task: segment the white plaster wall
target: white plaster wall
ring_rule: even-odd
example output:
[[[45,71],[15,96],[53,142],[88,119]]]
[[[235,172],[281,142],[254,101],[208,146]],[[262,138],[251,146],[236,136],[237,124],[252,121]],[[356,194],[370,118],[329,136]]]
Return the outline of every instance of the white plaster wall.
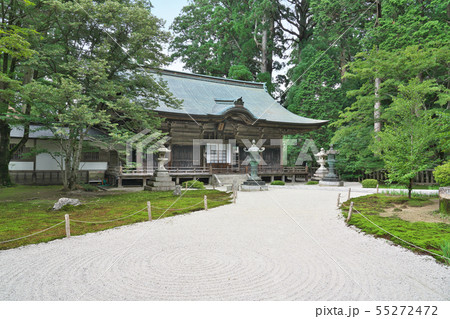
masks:
[[[58,162],[53,159],[50,154],[44,153],[36,155],[36,170],[60,170],[60,165],[59,167]]]
[[[79,168],[80,170],[99,171],[106,171],[108,167],[108,163],[106,162],[81,162]]]
[[[9,170],[14,171],[29,170],[33,170],[34,168],[34,163],[32,162],[23,162],[11,161],[9,164]]]

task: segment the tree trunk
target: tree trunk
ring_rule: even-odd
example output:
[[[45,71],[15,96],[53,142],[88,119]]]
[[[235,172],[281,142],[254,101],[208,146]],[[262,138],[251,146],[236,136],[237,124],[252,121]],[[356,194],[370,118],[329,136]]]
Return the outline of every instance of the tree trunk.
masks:
[[[78,177],[80,161],[81,159],[82,147],[85,134],[88,130],[87,128],[86,131],[80,134],[78,139],[74,141],[72,145],[70,145],[67,156],[65,160],[66,165],[65,170],[67,177],[67,181],[65,187],[67,190],[71,190],[75,189],[79,182]],[[79,134],[70,134],[72,136]]]
[[[379,92],[381,84],[381,78],[377,77],[375,79],[375,94],[374,115],[374,129],[375,135],[377,135],[376,133],[381,131],[381,126],[380,115],[381,103],[379,99]],[[376,17],[375,28],[379,26],[379,20],[381,17],[381,1],[377,0],[376,7],[377,8]],[[378,47],[377,45],[377,49],[378,51]]]
[[[410,179],[408,187],[408,198],[411,199],[412,192],[413,180],[414,179]]]
[[[347,65],[346,58],[346,51],[345,47],[341,47],[340,60],[340,71],[342,82],[343,82],[347,79],[343,78],[343,77],[346,71],[346,63]]]
[[[381,84],[381,79],[377,77],[376,79],[375,77],[375,95],[374,114],[374,129],[375,133],[380,132],[381,130],[381,121],[380,119],[381,115],[380,108],[381,110],[381,105],[379,92]]]
[[[261,73],[269,73],[271,77],[272,73],[273,55],[270,42],[271,42],[271,36],[273,36],[274,30],[274,20],[265,16],[262,21],[263,29],[262,33],[261,48]]]
[[[0,120],[0,186],[11,186],[12,184],[11,179],[9,173],[9,163],[11,158],[11,154],[9,149],[10,145],[10,135],[11,129],[9,125],[7,124],[5,120]]]

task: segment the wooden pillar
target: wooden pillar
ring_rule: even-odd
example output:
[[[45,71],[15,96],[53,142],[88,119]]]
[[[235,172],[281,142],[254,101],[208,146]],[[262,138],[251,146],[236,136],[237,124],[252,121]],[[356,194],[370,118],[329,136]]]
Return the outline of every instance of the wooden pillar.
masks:
[[[295,178],[296,178],[295,174],[291,176],[293,177],[292,178],[291,183],[295,183]]]
[[[347,220],[347,224],[349,222],[352,216],[353,208],[354,203],[352,201],[349,208],[348,216],[346,222]]]
[[[149,221],[152,221],[151,208],[151,202],[149,201],[147,201],[147,205],[148,217]]]
[[[274,180],[274,175],[272,175],[271,178],[271,182],[275,181]]]
[[[122,177],[118,177],[118,187],[121,188],[122,186]]]
[[[282,175],[281,179],[284,183],[285,181],[285,175]]]
[[[70,230],[70,223],[69,214],[65,214],[65,223],[66,237],[69,238],[71,237]]]
[[[180,179],[179,181],[179,177],[176,177],[176,185],[179,185]]]

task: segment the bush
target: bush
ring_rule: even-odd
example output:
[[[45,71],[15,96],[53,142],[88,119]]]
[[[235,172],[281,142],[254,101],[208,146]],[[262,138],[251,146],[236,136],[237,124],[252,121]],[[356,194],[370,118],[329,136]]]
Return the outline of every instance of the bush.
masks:
[[[187,184],[187,188],[205,189],[204,184],[204,183],[200,181],[190,180],[189,181],[183,182],[182,185],[183,189],[184,187],[185,189]]]
[[[437,166],[433,172],[434,177],[437,183],[442,187],[450,186],[450,161],[446,161],[443,165]]]
[[[316,185],[320,183],[317,181],[309,181],[305,184],[308,185]]]
[[[365,188],[376,188],[376,187],[378,183],[378,181],[374,179],[367,179],[362,181],[362,187]]]
[[[280,180],[276,180],[272,181],[270,185],[285,185],[285,182]]]
[[[80,190],[83,190],[87,192],[92,192],[99,191],[99,190],[96,186],[88,184],[80,184],[79,187]]]
[[[444,241],[444,242],[441,246],[441,248],[443,252],[444,257],[450,258],[450,241]],[[448,259],[446,259],[446,263],[450,265],[450,260]]]

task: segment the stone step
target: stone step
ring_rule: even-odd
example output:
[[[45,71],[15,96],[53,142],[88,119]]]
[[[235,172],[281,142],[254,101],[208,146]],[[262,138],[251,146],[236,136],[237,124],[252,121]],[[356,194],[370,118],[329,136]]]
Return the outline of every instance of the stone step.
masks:
[[[212,179],[214,183],[218,186],[232,185],[235,180],[238,185],[240,185],[245,181],[248,179],[248,174],[214,174]]]

